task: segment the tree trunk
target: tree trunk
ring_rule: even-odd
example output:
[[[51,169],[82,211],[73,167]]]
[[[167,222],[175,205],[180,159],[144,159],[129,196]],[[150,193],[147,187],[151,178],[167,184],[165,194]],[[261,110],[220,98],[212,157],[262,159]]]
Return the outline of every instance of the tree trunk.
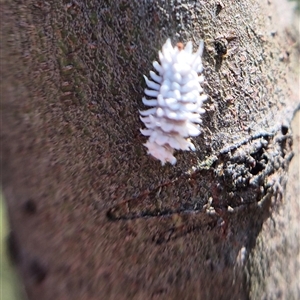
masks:
[[[289,299],[297,299],[299,295],[299,237],[296,224],[299,213],[297,173],[299,162],[294,157],[289,187],[293,187],[288,196],[284,197],[288,166],[293,157],[292,146],[291,120],[299,102],[297,94],[299,47],[294,29],[282,22],[278,4],[265,1],[138,1],[23,1],[1,1],[1,76],[2,127],[1,134],[2,185],[8,207],[12,231],[9,240],[9,246],[23,279],[29,299]],[[138,110],[143,109],[141,100],[145,86],[142,74],[147,74],[168,36],[173,44],[192,40],[195,48],[202,38],[205,44],[203,59],[205,79],[205,91],[209,96],[204,107],[202,134],[194,140],[196,152],[176,152],[177,164],[163,166],[146,154]]]

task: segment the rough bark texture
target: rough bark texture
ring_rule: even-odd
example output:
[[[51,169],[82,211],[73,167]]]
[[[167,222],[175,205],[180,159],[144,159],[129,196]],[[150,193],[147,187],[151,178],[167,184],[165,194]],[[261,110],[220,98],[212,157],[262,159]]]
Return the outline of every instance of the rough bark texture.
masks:
[[[24,0],[1,2],[1,102],[2,124],[1,133],[2,183],[9,210],[12,230],[9,240],[9,246],[24,280],[29,299],[280,299],[296,299],[299,295],[299,243],[297,237],[298,191],[296,168],[292,180],[295,187],[288,197],[283,197],[289,163],[293,157],[290,124],[299,99],[293,88],[297,81],[297,62],[299,51],[295,31],[279,22],[275,4],[265,1],[93,1],[49,2]],[[205,91],[211,98],[206,102],[202,136],[194,139],[197,151],[188,153],[177,153],[177,166],[162,166],[147,156],[139,130],[141,126],[138,110],[143,108],[141,102],[144,85],[142,74],[147,74],[161,46],[169,35],[173,42],[193,40],[196,45],[201,38],[205,43],[204,63],[206,80]]]

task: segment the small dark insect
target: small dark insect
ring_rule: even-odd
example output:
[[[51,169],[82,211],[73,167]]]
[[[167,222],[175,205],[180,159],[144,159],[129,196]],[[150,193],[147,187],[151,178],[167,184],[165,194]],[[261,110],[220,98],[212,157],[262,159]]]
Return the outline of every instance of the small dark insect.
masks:
[[[228,42],[226,39],[217,39],[219,40],[215,40],[215,49],[217,53],[217,55],[222,57],[226,55],[227,54],[227,50]]]

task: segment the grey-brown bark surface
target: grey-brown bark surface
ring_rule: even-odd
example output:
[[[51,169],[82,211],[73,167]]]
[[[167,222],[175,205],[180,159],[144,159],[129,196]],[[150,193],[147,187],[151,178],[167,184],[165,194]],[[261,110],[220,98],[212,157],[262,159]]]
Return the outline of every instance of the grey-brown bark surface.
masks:
[[[1,133],[2,183],[10,214],[13,233],[10,237],[10,247],[23,276],[29,299],[250,299],[296,299],[300,289],[295,282],[299,265],[296,260],[299,244],[296,237],[296,191],[286,203],[282,202],[288,165],[292,158],[291,119],[299,100],[292,87],[297,79],[295,62],[300,51],[293,31],[280,25],[273,5],[263,1],[105,1],[38,2],[28,0],[1,2],[1,66],[1,102],[2,124]],[[205,43],[204,63],[206,80],[205,89],[210,98],[206,103],[202,135],[194,140],[197,152],[177,153],[177,166],[162,166],[147,156],[139,130],[141,126],[138,113],[144,86],[142,75],[149,71],[152,61],[157,58],[157,51],[169,35],[173,42],[193,40],[196,45],[201,38]],[[293,282],[292,288],[286,288],[284,281]],[[292,270],[283,270],[286,260]],[[293,221],[293,228],[287,229],[289,219]]]

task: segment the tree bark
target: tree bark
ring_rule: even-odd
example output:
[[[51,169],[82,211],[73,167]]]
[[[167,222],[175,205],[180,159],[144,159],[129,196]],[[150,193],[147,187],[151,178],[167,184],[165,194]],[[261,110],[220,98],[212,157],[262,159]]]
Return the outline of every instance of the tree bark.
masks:
[[[277,12],[278,4],[265,1],[108,1],[24,1],[1,1],[1,76],[1,108],[2,118],[1,141],[2,184],[9,211],[12,232],[9,238],[9,247],[23,279],[29,299],[295,299],[299,298],[299,238],[297,227],[299,185],[297,181],[299,160],[293,159],[291,121],[300,101],[297,92],[298,76],[299,43],[295,30],[281,21],[282,13]],[[201,135],[194,139],[196,152],[176,152],[177,164],[162,166],[146,154],[138,110],[143,108],[141,101],[144,85],[142,74],[148,73],[159,49],[169,36],[174,43],[192,40],[195,47],[202,38],[205,44],[203,59],[206,80],[204,88],[209,97],[206,103]],[[289,186],[294,188],[285,196],[288,168],[292,159],[293,165]]]

